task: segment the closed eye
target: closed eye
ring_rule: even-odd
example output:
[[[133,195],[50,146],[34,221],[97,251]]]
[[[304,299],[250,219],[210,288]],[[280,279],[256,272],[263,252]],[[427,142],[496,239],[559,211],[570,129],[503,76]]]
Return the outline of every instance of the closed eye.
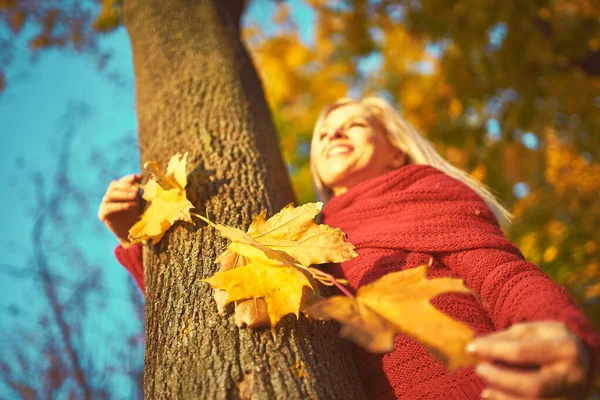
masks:
[[[359,122],[354,122],[350,124],[349,128],[358,127],[363,127],[363,128],[367,126],[365,123]]]

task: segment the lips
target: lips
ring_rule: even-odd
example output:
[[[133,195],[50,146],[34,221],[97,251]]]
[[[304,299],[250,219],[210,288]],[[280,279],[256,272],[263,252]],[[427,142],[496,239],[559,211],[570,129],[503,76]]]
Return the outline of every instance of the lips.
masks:
[[[350,153],[354,151],[354,147],[352,145],[346,144],[335,144],[330,147],[327,152],[326,154],[327,158],[336,156]]]

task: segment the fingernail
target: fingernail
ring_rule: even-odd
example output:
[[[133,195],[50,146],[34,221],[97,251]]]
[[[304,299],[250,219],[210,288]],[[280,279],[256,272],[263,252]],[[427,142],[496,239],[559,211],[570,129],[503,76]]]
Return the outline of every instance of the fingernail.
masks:
[[[484,399],[488,399],[490,394],[490,390],[488,389],[484,389],[481,393],[481,398]]]
[[[481,363],[477,365],[475,369],[476,373],[480,375],[485,375],[489,373],[489,366]]]
[[[465,351],[470,353],[474,353],[477,349],[477,345],[473,342],[470,343],[465,346]]]

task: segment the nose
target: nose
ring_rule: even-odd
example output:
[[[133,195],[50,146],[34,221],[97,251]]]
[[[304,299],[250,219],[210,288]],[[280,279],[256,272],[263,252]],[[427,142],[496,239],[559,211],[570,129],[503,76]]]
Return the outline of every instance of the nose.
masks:
[[[328,137],[330,141],[336,139],[348,138],[347,137],[347,135],[345,133],[344,129],[341,127],[338,128],[328,134]]]

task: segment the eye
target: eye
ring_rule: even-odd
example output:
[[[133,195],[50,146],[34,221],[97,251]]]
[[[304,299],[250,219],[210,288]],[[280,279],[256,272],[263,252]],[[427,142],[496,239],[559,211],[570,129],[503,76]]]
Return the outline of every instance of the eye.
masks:
[[[327,132],[324,132],[324,131],[320,133],[319,134],[318,136],[320,141],[321,141],[327,136]]]
[[[360,122],[358,121],[356,122],[352,122],[349,126],[349,128],[354,128],[356,127],[361,128],[365,128],[367,126],[364,122]]]

